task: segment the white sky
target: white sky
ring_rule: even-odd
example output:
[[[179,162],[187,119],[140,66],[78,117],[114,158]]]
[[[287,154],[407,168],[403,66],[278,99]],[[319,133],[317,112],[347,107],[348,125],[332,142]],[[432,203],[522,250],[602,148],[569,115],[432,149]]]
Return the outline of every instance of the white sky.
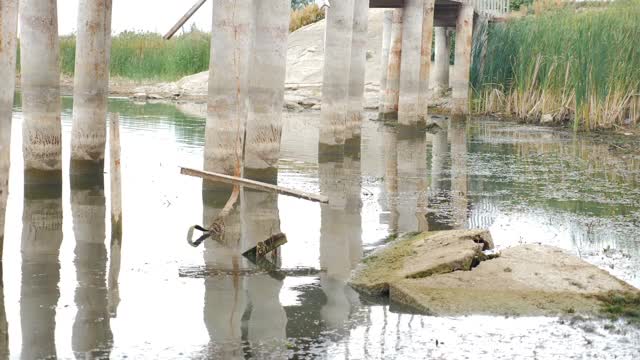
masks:
[[[113,0],[112,31],[116,34],[126,30],[149,31],[164,34],[195,4],[197,0]],[[77,28],[77,16],[78,0],[58,0],[59,35],[65,35],[75,32]],[[194,16],[185,25],[184,29],[188,30],[194,22],[202,30],[209,31],[211,27],[212,7],[212,0],[206,2]]]

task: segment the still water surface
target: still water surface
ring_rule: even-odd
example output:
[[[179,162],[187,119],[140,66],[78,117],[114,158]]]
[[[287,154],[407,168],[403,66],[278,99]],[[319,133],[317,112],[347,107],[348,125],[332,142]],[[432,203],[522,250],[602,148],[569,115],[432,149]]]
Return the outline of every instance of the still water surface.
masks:
[[[488,227],[500,249],[520,243],[542,243],[561,247],[635,285],[640,287],[640,164],[635,160],[612,156],[608,148],[557,130],[480,119],[452,122],[436,118],[443,130],[409,137],[399,136],[395,128],[368,121],[364,123],[361,152],[352,152],[339,161],[318,162],[317,148],[319,112],[286,113],[278,181],[280,185],[329,195],[332,204],[322,205],[288,197],[243,190],[238,207],[226,218],[223,244],[211,241],[194,250],[184,239],[191,224],[208,224],[222,208],[230,193],[203,191],[201,180],[179,175],[179,165],[201,168],[204,142],[204,119],[165,104],[135,104],[123,99],[111,99],[110,111],[121,112],[123,219],[123,239],[111,244],[108,167],[104,186],[70,187],[66,162],[62,193],[23,191],[20,106],[16,105],[12,133],[12,169],[6,219],[0,317],[0,327],[8,326],[8,345],[0,341],[0,353],[12,359],[63,358],[208,358],[216,359],[267,358],[382,359],[562,357],[640,358],[640,330],[615,322],[538,317],[514,318],[484,316],[432,317],[399,313],[391,306],[369,303],[344,284],[363,255],[382,244],[390,234],[421,230]],[[238,254],[280,230],[289,238],[276,261],[280,267],[323,269],[319,275],[277,277],[258,272]],[[63,100],[63,157],[68,162],[72,104],[69,97]]]

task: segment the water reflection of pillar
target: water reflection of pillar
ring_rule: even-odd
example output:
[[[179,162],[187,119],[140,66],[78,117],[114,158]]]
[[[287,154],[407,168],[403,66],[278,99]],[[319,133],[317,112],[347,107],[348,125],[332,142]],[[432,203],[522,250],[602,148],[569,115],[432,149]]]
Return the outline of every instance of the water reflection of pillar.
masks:
[[[398,220],[399,216],[397,202],[398,204],[398,164],[397,141],[397,133],[393,127],[385,127],[383,130],[385,162],[385,187],[389,217],[388,225],[389,229],[389,233],[394,234],[398,232]]]
[[[101,171],[97,176],[91,178],[96,181],[80,184],[72,183],[71,192],[71,205],[74,235],[76,241],[74,262],[76,270],[77,284],[75,295],[75,301],[77,308],[77,312],[73,326],[72,339],[72,349],[77,358],[108,358],[111,350],[113,336],[111,332],[108,307],[108,296],[106,280],[107,250],[105,244],[105,202],[103,176]]]
[[[283,284],[282,280],[274,278],[266,274],[252,275],[246,280],[251,311],[248,323],[248,331],[247,338],[252,344],[260,344],[259,348],[254,348],[253,355],[260,359],[286,350],[286,332],[287,316],[279,300],[279,294]],[[266,239],[272,235],[280,232],[280,224],[277,194],[243,189],[241,195],[242,249],[247,249],[256,246],[257,242]],[[278,255],[268,259],[279,263]]]
[[[451,136],[451,185],[452,203],[454,227],[458,229],[466,227],[468,212],[468,185],[467,164],[466,166],[467,156],[466,123],[464,117],[461,117],[452,119],[449,124],[449,132]]]
[[[424,132],[419,132],[415,133],[403,133],[398,142],[398,187],[400,196],[399,217],[398,226],[400,232],[414,231],[419,230],[426,230],[426,202],[427,180],[426,157],[426,136]]]
[[[21,358],[26,359],[56,358],[55,337],[55,324],[56,308],[60,294],[58,286],[60,277],[59,251],[63,237],[62,226],[62,191],[60,186],[52,187],[25,187],[23,215],[23,225],[21,249],[22,255],[22,273],[20,307],[22,338],[22,349]]]
[[[238,275],[220,275],[204,278],[205,294],[203,315],[205,324],[210,337],[209,351],[208,358],[235,359],[243,358],[241,321],[247,304],[245,284],[243,278]],[[224,233],[219,242],[209,239],[204,242],[204,260],[207,267],[220,270],[237,270],[241,268],[240,224],[239,211],[237,206],[224,220]],[[203,190],[203,224],[209,224],[222,209],[230,196],[231,192]]]
[[[3,273],[3,267],[2,258],[0,258],[0,359],[9,359],[8,323],[6,317],[5,307],[4,302],[4,296]]]
[[[354,157],[346,158],[322,159],[319,163],[319,177],[321,193],[325,194],[330,198],[330,203],[321,207],[320,265],[327,272],[320,274],[320,283],[327,300],[321,311],[322,319],[329,328],[340,329],[348,319],[353,307],[352,303],[356,297],[352,295],[352,290],[346,285],[350,272],[355,265],[354,260],[361,255],[360,195],[360,162]],[[346,167],[354,171],[347,174]]]
[[[447,136],[448,136],[447,123],[443,121],[436,122],[441,128],[437,133],[430,135],[431,139],[431,149],[432,149],[430,178],[431,177],[430,187],[428,196],[431,200],[431,206],[436,205],[436,202],[443,198],[445,187],[443,183],[443,178],[449,150]],[[430,230],[443,230],[451,228],[437,220],[437,214],[432,211],[427,213],[427,219]]]

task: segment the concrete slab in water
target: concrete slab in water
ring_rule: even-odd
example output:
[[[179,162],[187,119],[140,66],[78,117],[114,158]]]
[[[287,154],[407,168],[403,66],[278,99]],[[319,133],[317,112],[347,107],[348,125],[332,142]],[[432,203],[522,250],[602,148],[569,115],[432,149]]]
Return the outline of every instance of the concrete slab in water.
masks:
[[[470,270],[474,264],[485,259],[484,250],[494,248],[490,233],[485,230],[455,230],[451,231],[430,233],[421,233],[395,242],[386,247],[375,252],[364,260],[364,264],[357,270],[350,282],[352,287],[369,295],[379,295],[386,294],[389,289],[389,284],[410,278],[423,278],[431,275],[447,273],[458,270]]]
[[[353,288],[369,295],[382,295],[388,293],[392,303],[404,305],[423,313],[442,315],[491,314],[500,315],[555,315],[563,313],[597,313],[603,304],[597,298],[615,293],[638,293],[639,290],[596,267],[557,248],[540,245],[521,245],[504,250],[498,258],[488,259],[481,251],[494,247],[488,231],[475,230],[463,231],[456,230],[433,233],[423,233],[401,240],[372,254],[355,273],[351,281]]]

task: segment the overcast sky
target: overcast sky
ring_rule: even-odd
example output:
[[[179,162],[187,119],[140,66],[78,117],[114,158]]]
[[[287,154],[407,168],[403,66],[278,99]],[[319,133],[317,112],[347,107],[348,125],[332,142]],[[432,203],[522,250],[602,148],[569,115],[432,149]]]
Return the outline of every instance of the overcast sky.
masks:
[[[113,0],[113,8],[112,29],[114,34],[127,30],[150,31],[164,34],[195,4],[196,0]],[[78,0],[58,0],[59,34],[64,35],[76,32],[77,22]],[[184,27],[188,30],[194,22],[202,30],[210,30],[211,25],[212,1],[208,0]]]

